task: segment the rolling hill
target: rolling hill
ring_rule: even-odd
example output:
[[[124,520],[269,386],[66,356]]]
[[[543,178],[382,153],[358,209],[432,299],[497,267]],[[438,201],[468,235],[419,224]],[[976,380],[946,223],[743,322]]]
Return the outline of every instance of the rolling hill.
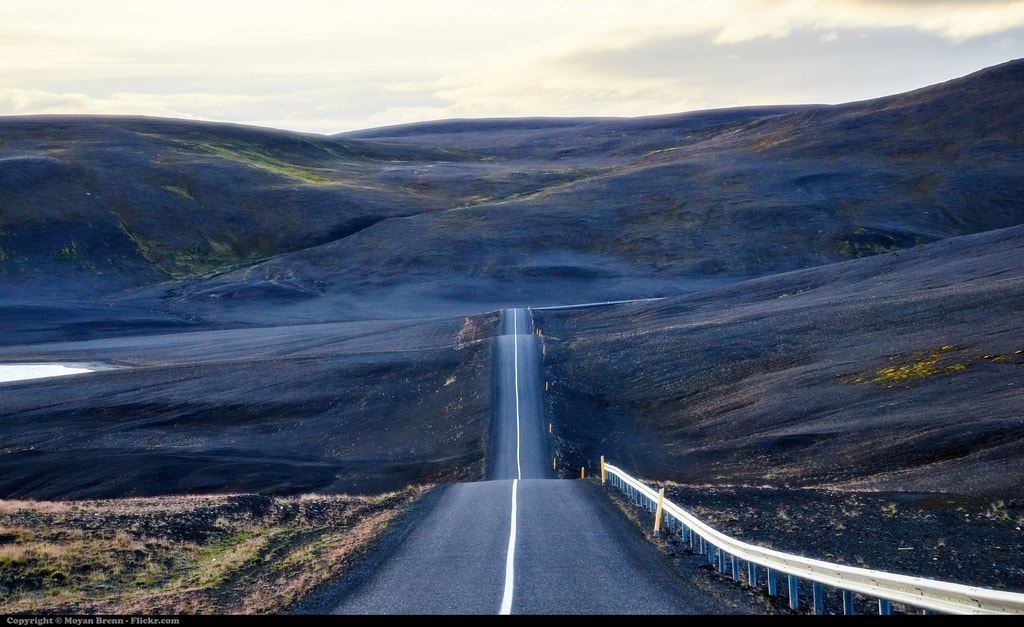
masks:
[[[482,477],[489,406],[486,363],[498,307],[532,305],[545,344],[556,452],[571,466],[593,464],[602,453],[633,464],[641,475],[676,481],[956,492],[992,498],[1022,498],[1024,349],[1024,201],[1024,61],[1015,61],[913,92],[848,104],[742,108],[629,119],[449,120],[325,136],[151,117],[0,117],[0,360],[102,361],[134,367],[81,375],[53,387],[41,382],[5,384],[0,409],[5,431],[0,497],[49,498],[237,490],[273,493],[393,489],[416,481]],[[555,306],[629,299],[657,300],[570,309]]]

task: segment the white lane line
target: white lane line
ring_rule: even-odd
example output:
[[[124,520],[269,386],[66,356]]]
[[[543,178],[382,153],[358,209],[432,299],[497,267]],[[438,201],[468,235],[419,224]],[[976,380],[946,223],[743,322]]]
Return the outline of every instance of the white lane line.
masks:
[[[513,593],[514,571],[514,557],[516,538],[517,494],[518,479],[513,481],[511,508],[511,518],[510,533],[507,553],[505,575],[505,584],[502,602],[499,612],[502,615],[510,615]]]
[[[513,309],[514,321],[514,376],[515,398],[516,432],[516,448],[517,470],[517,478],[521,479],[520,444],[520,408],[519,387],[518,364],[518,333],[517,310]]]
[[[520,444],[520,412],[518,362],[518,321],[517,310],[513,309],[514,369],[515,404],[516,426],[516,444],[517,478],[513,480],[510,532],[506,561],[505,584],[501,607],[499,611],[500,615],[510,615],[513,595],[514,577],[514,557],[516,538],[517,497],[518,481],[521,477]]]

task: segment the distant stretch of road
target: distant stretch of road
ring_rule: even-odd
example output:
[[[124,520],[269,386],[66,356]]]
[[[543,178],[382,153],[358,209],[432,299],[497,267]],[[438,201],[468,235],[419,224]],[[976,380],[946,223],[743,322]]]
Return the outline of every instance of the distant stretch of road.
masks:
[[[511,309],[503,312],[500,335],[495,339],[493,379],[494,383],[493,396],[494,402],[486,478],[490,480],[513,479],[545,479],[553,477],[552,464],[547,449],[543,405],[543,382],[539,339],[533,333],[531,317],[526,309]]]
[[[495,346],[495,408],[487,481],[445,486],[441,494],[376,570],[348,593],[333,610],[339,614],[713,614],[731,611],[698,594],[667,566],[662,555],[639,534],[594,483],[552,480],[545,434],[542,397],[543,386],[539,342],[533,334],[531,317],[526,309],[504,310],[501,331]]]

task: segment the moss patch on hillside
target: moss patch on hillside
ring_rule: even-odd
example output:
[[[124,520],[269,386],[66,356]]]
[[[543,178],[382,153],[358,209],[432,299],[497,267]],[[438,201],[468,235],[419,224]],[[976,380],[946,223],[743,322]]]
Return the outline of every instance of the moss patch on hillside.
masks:
[[[923,379],[944,376],[951,376],[965,372],[974,363],[981,362],[1013,364],[1022,362],[1024,349],[1016,350],[1013,355],[988,353],[963,346],[944,345],[942,346],[907,354],[893,355],[888,358],[889,363],[864,372],[839,375],[839,382],[846,384],[872,384],[886,388],[911,385]]]
[[[233,161],[283,177],[314,185],[324,185],[334,182],[332,178],[327,176],[325,170],[298,164],[292,160],[273,155],[269,152],[250,145],[220,143],[209,141],[202,142],[192,142],[187,145],[192,149],[224,159]]]

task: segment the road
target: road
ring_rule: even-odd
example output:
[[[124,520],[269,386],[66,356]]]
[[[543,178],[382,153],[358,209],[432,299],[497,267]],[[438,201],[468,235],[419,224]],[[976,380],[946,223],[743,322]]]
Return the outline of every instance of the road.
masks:
[[[531,316],[526,309],[511,309],[503,312],[500,334],[495,340],[493,380],[494,384],[493,394],[494,402],[486,478],[490,480],[513,479],[547,479],[553,477],[552,463],[547,450],[542,394],[543,388],[540,341],[533,333]]]
[[[377,568],[333,607],[335,614],[717,614],[736,611],[700,594],[669,567],[665,559],[612,504],[599,486],[587,481],[551,480],[545,441],[540,351],[527,309],[514,309],[503,312],[502,334],[496,338],[495,367],[494,447],[485,482],[447,485]]]

